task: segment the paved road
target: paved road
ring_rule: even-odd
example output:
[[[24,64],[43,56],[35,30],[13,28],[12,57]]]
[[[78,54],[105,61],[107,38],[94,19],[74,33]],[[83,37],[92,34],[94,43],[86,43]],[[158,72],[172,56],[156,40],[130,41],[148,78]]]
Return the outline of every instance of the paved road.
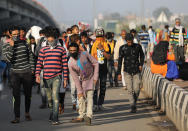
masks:
[[[38,107],[41,102],[40,96],[36,93],[36,89],[33,90],[31,113],[33,121],[29,122],[24,121],[24,97],[22,97],[22,112],[21,123],[16,125],[12,125],[9,121],[13,119],[12,99],[11,89],[6,88],[3,92],[1,96],[0,103],[0,131],[63,131],[61,130],[68,131],[126,131],[176,131],[173,125],[169,122],[164,122],[167,118],[164,116],[159,116],[157,112],[153,110],[152,106],[148,105],[142,93],[141,93],[139,102],[138,103],[138,113],[134,114],[129,113],[129,105],[128,101],[127,92],[121,88],[112,88],[107,90],[105,104],[104,103],[105,111],[96,113],[92,122],[92,126],[86,126],[82,123],[76,124],[70,123],[70,120],[78,114],[72,110],[70,95],[70,92],[67,92],[66,96],[65,113],[59,117],[62,124],[57,126],[52,126],[48,121],[49,109],[39,109]]]

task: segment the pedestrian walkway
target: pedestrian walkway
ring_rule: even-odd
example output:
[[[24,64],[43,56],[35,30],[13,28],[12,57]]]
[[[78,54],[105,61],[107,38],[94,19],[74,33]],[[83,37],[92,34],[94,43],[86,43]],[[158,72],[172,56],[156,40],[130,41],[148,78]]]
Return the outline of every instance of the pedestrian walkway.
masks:
[[[113,88],[107,89],[105,102],[104,106],[106,111],[95,113],[94,118],[92,122],[92,126],[86,126],[82,123],[75,124],[70,122],[72,118],[77,116],[77,112],[73,112],[71,103],[70,92],[67,92],[65,101],[65,113],[59,117],[62,124],[57,126],[52,126],[48,121],[49,109],[39,109],[38,107],[41,103],[40,95],[36,94],[36,89],[33,89],[33,92],[31,108],[31,114],[33,121],[27,123],[24,119],[24,100],[22,96],[21,111],[21,123],[16,125],[11,124],[10,121],[13,117],[13,111],[11,99],[11,89],[6,88],[1,97],[0,102],[0,131],[59,131],[106,131],[156,131],[176,131],[174,126],[170,123],[165,124],[166,118],[165,116],[159,116],[157,112],[153,111],[153,107],[147,104],[148,103],[141,92],[140,97],[138,104],[138,113],[134,114],[129,113],[129,106],[127,92],[121,88]]]

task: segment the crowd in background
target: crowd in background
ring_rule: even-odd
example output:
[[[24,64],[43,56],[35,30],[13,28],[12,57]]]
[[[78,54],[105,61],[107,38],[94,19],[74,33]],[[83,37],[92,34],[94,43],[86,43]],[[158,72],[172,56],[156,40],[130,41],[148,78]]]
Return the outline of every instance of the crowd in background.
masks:
[[[103,28],[98,28],[93,32],[90,31],[75,25],[69,28],[65,31],[61,32],[57,28],[49,26],[42,29],[41,27],[34,26],[27,31],[24,27],[12,26],[4,31],[0,43],[1,60],[0,67],[0,93],[3,89],[3,78],[6,78],[12,90],[14,101],[13,100],[15,119],[10,122],[15,124],[20,122],[20,99],[22,87],[25,95],[25,117],[27,121],[31,121],[30,111],[32,91],[32,87],[36,87],[41,96],[42,103],[39,107],[40,109],[49,108],[50,110],[49,120],[54,125],[60,124],[58,118],[64,111],[64,101],[67,88],[71,90],[72,106],[73,110],[77,111],[80,116],[73,118],[71,122],[76,123],[85,121],[87,125],[91,125],[91,121],[93,116],[93,112],[104,111],[104,104],[106,89],[106,84],[109,80],[109,88],[122,86],[124,90],[128,90],[129,94],[130,108],[131,113],[136,113],[137,108],[136,103],[139,96],[141,80],[140,75],[144,64],[147,66],[151,66],[152,73],[160,74],[169,80],[180,81],[187,80],[186,74],[188,58],[188,50],[186,45],[187,35],[186,31],[181,25],[181,20],[177,18],[175,21],[175,26],[171,31],[168,25],[165,25],[163,29],[157,32],[150,25],[148,29],[144,24],[139,32],[132,28],[130,31],[122,29],[119,37],[113,32],[105,32]]]

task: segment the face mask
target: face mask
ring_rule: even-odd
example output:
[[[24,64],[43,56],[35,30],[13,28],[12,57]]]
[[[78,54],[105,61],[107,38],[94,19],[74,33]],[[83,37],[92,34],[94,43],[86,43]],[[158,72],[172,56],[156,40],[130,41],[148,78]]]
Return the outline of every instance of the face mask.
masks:
[[[72,53],[69,53],[71,54],[69,55],[75,59],[77,59],[78,55],[78,53],[76,52]]]
[[[112,42],[112,39],[107,39],[107,41]]]
[[[54,40],[50,42],[48,40],[48,44],[53,47],[56,45],[56,40]]]
[[[12,36],[13,41],[18,41],[19,40],[19,36]]]
[[[8,35],[5,36],[8,38],[10,38],[10,36]]]

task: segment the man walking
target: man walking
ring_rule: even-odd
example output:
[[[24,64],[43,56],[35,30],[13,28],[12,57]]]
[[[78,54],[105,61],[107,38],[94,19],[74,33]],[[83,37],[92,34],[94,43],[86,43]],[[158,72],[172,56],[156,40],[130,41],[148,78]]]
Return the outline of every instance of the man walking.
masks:
[[[181,26],[181,20],[178,18],[176,18],[175,21],[175,23],[176,21],[175,26],[172,31],[170,35],[170,43],[173,47],[176,61],[177,64],[181,64],[181,63],[185,62],[185,58],[184,53],[185,53],[184,48],[185,43],[184,43],[186,39],[186,35],[185,30],[183,26]]]
[[[27,121],[31,121],[31,118],[29,113],[30,109],[31,100],[32,88],[32,73],[34,73],[34,59],[33,54],[31,51],[31,50],[25,40],[20,40],[20,32],[18,27],[14,26],[9,30],[11,36],[9,44],[4,44],[3,48],[4,60],[9,63],[11,64],[10,74],[11,76],[11,80],[13,91],[13,102],[14,108],[15,118],[11,123],[15,124],[20,122],[20,107],[21,102],[20,90],[22,84],[23,86],[25,97],[25,118]]]
[[[87,125],[91,125],[91,119],[93,115],[93,109],[92,111],[93,105],[93,95],[95,86],[98,79],[99,67],[97,60],[88,53],[87,51],[79,53],[79,46],[75,43],[71,43],[71,44],[69,47],[70,58],[69,63],[69,69],[71,76],[72,76],[76,86],[79,104],[79,117],[72,120],[72,122],[76,123],[77,122],[82,122],[84,119]]]
[[[98,89],[95,90],[94,95],[94,111],[103,110],[104,110],[103,106],[102,106],[104,103],[106,88],[107,72],[107,60],[110,59],[110,46],[105,42],[104,35],[104,30],[101,28],[97,28],[95,32],[96,34],[96,40],[93,45],[92,48],[91,55],[98,61],[99,65],[99,83],[97,85],[99,84],[100,89],[100,93],[98,97]]]
[[[146,62],[149,57],[148,49],[149,39],[149,34],[147,30],[146,31],[146,27],[147,26],[143,25],[141,26],[141,30],[138,34],[140,41],[140,43],[142,47],[145,57],[145,60]]]
[[[67,85],[68,73],[68,65],[66,51],[61,45],[58,40],[59,34],[59,30],[58,32],[56,28],[53,28],[51,27],[47,29],[45,34],[47,38],[47,45],[41,49],[39,55],[36,68],[36,82],[39,83],[40,83],[40,74],[42,69],[44,69],[43,75],[44,83],[45,84],[48,101],[48,102],[50,109],[50,116],[49,121],[52,121],[52,125],[58,125],[60,124],[58,119],[59,107],[59,95],[60,87],[62,79],[63,79],[64,79],[64,87],[65,89]],[[63,78],[62,77],[62,71],[63,73]]]
[[[118,87],[118,80],[117,76],[118,74],[117,69],[118,71],[118,65],[119,51],[120,47],[126,44],[126,42],[125,38],[127,33],[126,30],[122,30],[121,33],[121,37],[120,38],[117,42],[114,49],[114,66],[116,75],[115,80],[115,86]],[[126,88],[126,82],[125,84],[123,69],[122,71],[122,75],[121,73],[122,79],[122,83],[125,90]]]
[[[130,104],[131,108],[131,113],[136,113],[136,103],[139,95],[140,89],[140,81],[141,83],[140,77],[140,73],[142,69],[144,62],[144,54],[141,46],[138,44],[133,43],[133,40],[134,38],[132,34],[127,34],[126,37],[127,44],[122,46],[121,46],[119,54],[118,67],[118,74],[119,74],[118,78],[122,78],[121,77],[122,60],[124,59],[124,67],[125,81],[127,86],[129,97]]]

